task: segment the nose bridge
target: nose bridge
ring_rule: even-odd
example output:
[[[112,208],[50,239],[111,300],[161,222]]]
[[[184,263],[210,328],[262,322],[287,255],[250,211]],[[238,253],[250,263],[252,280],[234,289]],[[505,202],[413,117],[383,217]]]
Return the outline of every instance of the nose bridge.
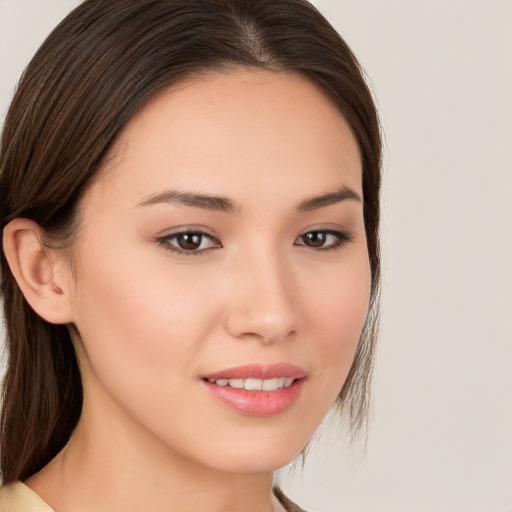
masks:
[[[285,339],[298,329],[297,320],[296,296],[294,288],[293,269],[286,257],[276,247],[261,245],[239,254],[233,281],[233,300],[228,319],[228,329],[233,336],[240,337],[257,337],[268,343],[281,341]]]

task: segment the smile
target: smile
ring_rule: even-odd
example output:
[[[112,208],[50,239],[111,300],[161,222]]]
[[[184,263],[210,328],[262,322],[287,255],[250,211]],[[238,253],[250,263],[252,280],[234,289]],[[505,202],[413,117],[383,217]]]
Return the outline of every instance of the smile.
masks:
[[[210,396],[217,402],[238,413],[250,416],[266,417],[276,415],[284,412],[290,408],[299,400],[307,379],[306,371],[300,367],[287,363],[278,363],[274,364],[250,364],[222,370],[202,377],[201,381]]]

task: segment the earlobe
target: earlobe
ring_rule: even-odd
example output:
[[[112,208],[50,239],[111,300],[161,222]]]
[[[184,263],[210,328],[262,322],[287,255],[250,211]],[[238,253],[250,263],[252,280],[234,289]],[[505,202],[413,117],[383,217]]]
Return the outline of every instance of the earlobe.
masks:
[[[72,323],[72,313],[67,280],[55,270],[62,267],[61,262],[56,261],[57,256],[43,244],[42,228],[35,222],[28,219],[19,218],[12,221],[4,228],[3,239],[3,247],[6,258],[12,273],[27,301],[38,315],[50,323],[59,324]]]

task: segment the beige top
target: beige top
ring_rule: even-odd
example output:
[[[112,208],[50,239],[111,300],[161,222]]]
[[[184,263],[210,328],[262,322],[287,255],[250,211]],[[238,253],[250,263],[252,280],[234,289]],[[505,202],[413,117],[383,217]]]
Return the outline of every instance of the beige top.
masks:
[[[54,510],[47,504],[31,489],[22,482],[17,482],[0,487],[0,512],[54,512]],[[274,493],[286,509],[290,512],[305,512],[289,500],[282,492],[279,488],[274,488]]]
[[[30,488],[21,482],[17,482],[0,487],[0,512],[54,512],[52,508],[47,504]]]

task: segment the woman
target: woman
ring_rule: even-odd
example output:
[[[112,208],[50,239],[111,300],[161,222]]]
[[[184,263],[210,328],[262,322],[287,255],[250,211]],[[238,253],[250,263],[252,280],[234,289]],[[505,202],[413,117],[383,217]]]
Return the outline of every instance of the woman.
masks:
[[[301,510],[271,485],[274,471],[295,459],[332,405],[349,416],[354,435],[364,426],[374,345],[379,276],[378,237],[380,169],[380,137],[376,111],[355,58],[338,34],[312,6],[303,0],[121,0],[87,0],[71,13],[46,40],[26,70],[9,111],[3,132],[1,162],[2,282],[9,356],[4,388],[1,429],[2,510],[21,510],[23,506],[44,510],[223,510],[265,511]]]

